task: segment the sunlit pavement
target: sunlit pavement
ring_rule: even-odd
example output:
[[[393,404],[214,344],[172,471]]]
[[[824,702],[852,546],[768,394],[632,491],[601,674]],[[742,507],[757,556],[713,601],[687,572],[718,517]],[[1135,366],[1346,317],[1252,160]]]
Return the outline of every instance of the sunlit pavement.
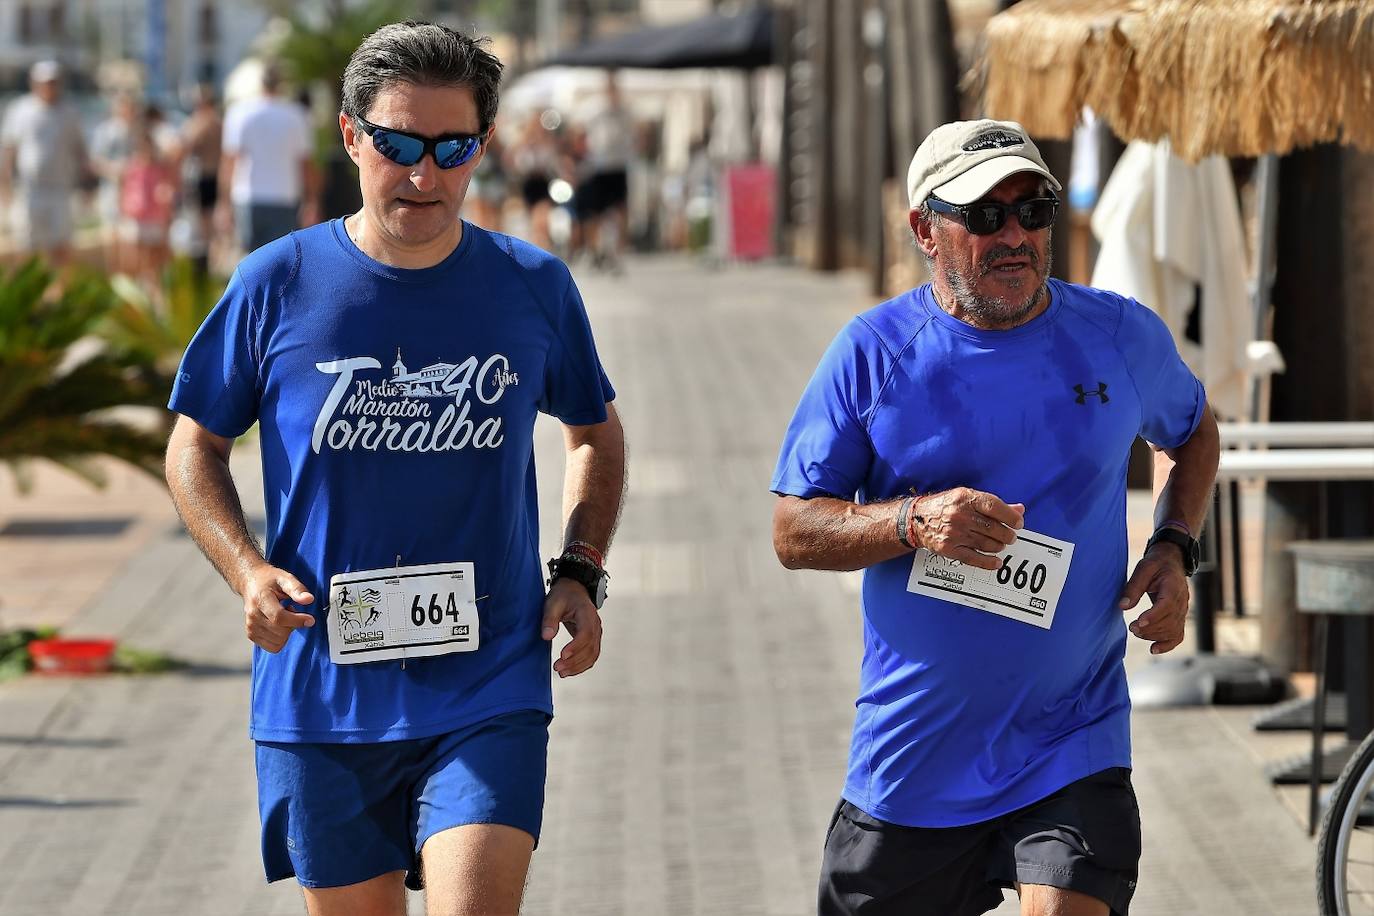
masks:
[[[842,781],[860,652],[856,576],[784,571],[771,553],[768,482],[783,428],[821,352],[848,316],[872,303],[861,278],[769,266],[708,269],[686,258],[632,260],[624,277],[578,274],[631,444],[631,498],[613,551],[603,658],[590,673],[557,685],[544,834],[530,875],[527,914],[769,914],[797,916],[811,912],[823,831]],[[236,600],[186,539],[149,503],[156,526],[129,546],[70,620],[73,631],[100,632],[196,661],[188,673],[138,678],[29,679],[0,686],[0,911],[9,916],[301,913],[299,894],[290,883],[264,886],[259,868],[251,745],[246,736],[248,650]],[[1186,709],[1136,714],[1136,783],[1145,822],[1145,855],[1133,915],[1312,914],[1312,846],[1299,822],[1263,777],[1246,710]],[[554,549],[561,467],[559,430],[547,422],[538,434],[545,555]],[[260,514],[261,497],[251,442],[239,448],[236,471],[251,514]],[[1131,500],[1132,538],[1137,552],[1149,531],[1148,497]],[[69,576],[82,577],[81,542],[52,546],[69,552]],[[1132,647],[1129,666],[1149,663],[1142,647]]]

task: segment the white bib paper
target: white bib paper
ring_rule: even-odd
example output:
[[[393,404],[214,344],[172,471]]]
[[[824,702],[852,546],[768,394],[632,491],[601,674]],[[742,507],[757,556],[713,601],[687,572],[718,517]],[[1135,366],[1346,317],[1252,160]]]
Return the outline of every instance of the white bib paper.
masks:
[[[433,656],[457,652],[471,652],[479,648],[479,630],[472,562],[431,564],[357,571],[335,575],[330,581],[327,621],[331,660],[338,665],[383,660]]]
[[[1045,629],[1050,629],[1071,562],[1074,544],[1024,529],[1017,533],[1017,540],[996,556],[1002,564],[997,570],[985,570],[937,555],[923,548],[917,550],[907,588],[909,592],[959,604],[1000,615]]]

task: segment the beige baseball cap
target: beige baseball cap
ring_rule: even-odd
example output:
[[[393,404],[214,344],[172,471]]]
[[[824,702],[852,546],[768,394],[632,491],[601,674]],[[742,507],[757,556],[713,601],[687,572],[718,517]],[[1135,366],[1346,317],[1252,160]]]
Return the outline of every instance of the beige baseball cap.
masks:
[[[1015,173],[1028,171],[1043,175],[1057,192],[1062,187],[1049,171],[1036,147],[1019,123],[984,119],[946,123],[933,130],[916,151],[908,170],[908,186],[910,206],[915,209],[933,195],[948,203],[960,205],[974,202],[1007,177]]]

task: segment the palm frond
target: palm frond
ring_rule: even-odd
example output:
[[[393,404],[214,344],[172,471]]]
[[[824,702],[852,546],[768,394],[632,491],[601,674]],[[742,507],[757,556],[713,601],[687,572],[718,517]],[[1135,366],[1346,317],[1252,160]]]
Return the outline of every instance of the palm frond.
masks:
[[[145,349],[99,336],[118,300],[108,282],[95,274],[65,273],[60,279],[39,260],[30,260],[0,279],[0,460],[10,467],[22,492],[32,485],[31,463],[40,460],[52,461],[98,486],[103,483],[103,475],[92,459],[106,455],[133,465],[159,478],[169,417],[164,411],[145,424],[110,414],[111,409],[132,406],[163,408],[171,386],[171,372],[159,368],[156,359]]]
[[[66,373],[50,378],[47,384],[31,390],[25,402],[25,413],[42,417],[75,417],[110,408],[124,406],[163,407],[170,397],[171,381],[165,376],[105,355],[97,355],[78,365]],[[23,423],[23,416],[11,416],[5,421],[10,424]]]
[[[129,277],[117,275],[109,280],[116,301],[100,325],[101,335],[120,353],[132,359],[154,365],[167,374],[174,372],[185,349],[216,303],[225,282],[201,273],[187,258],[180,258],[170,266],[162,305],[155,304],[142,286]]]
[[[109,419],[77,418],[35,419],[17,428],[0,430],[0,462],[41,458],[63,464],[72,460],[97,456],[109,456],[137,467],[162,480],[163,457],[166,438],[162,433],[137,428],[128,423]]]

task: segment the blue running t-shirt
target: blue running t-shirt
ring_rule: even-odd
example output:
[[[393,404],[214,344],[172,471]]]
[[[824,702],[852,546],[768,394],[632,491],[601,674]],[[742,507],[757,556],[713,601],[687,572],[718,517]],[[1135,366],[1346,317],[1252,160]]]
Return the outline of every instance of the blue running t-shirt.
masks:
[[[575,426],[603,422],[614,392],[601,367],[580,295],[563,263],[530,245],[465,223],[461,243],[445,261],[428,269],[399,269],[376,262],[357,248],[338,219],[282,238],[248,255],[186,352],[169,406],[223,437],[237,437],[259,422],[266,501],[268,561],[296,575],[315,597],[316,626],[297,630],[277,655],[254,648],[250,736],[263,742],[361,742],[427,737],[516,709],[551,711],[550,646],[539,635],[544,589],[538,542],[533,427],[541,410]],[[471,561],[480,619],[479,650],[428,658],[341,665],[331,663],[325,619],[329,579],[337,573],[396,566]]]
[[[1137,435],[1163,447],[1174,448],[1189,439],[1206,409],[1203,387],[1181,360],[1165,325],[1141,304],[1111,293],[1050,280],[1051,304],[1038,318],[1008,331],[980,331],[940,310],[927,284],[856,317],[838,336],[821,361],[787,431],[771,489],[780,495],[840,497],[864,503],[967,486],[1026,506],[1025,528],[1075,544],[1057,611],[1048,630],[964,605],[907,592],[914,557],[903,555],[866,569],[862,593],[864,653],[844,798],[876,818],[906,826],[943,827],[976,823],[1020,808],[1105,767],[1130,766],[1129,705],[1124,669],[1125,622],[1117,604],[1127,575],[1126,472],[1130,448]]]

